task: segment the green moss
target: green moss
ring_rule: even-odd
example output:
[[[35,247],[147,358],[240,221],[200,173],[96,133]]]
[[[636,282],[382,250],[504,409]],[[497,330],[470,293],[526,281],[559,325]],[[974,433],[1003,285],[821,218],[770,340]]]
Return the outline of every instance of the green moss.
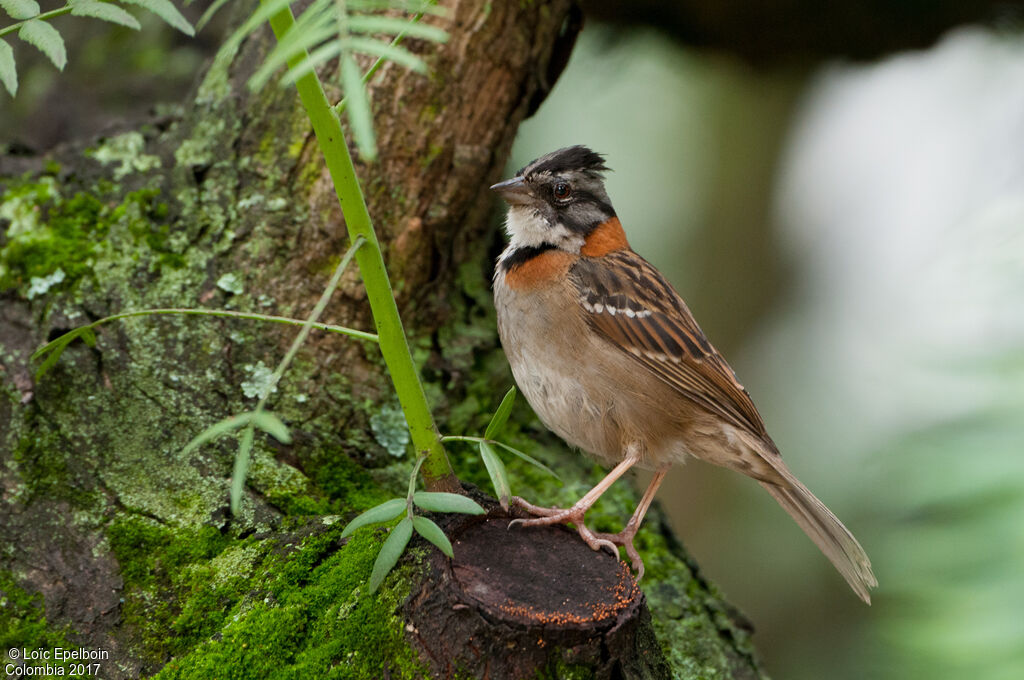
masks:
[[[66,636],[70,631],[63,629],[55,629],[47,622],[42,595],[29,593],[19,586],[13,574],[0,569],[0,649],[5,650],[2,662],[4,666],[17,660],[9,658],[7,651],[13,648],[44,649],[52,649],[58,647],[75,648],[67,642]]]
[[[84,275],[91,272],[104,251],[104,241],[116,226],[123,225],[132,241],[144,243],[157,255],[155,265],[183,266],[184,260],[179,251],[187,244],[174,242],[167,222],[168,205],[158,200],[160,194],[155,190],[142,190],[129,193],[120,204],[111,207],[96,195],[79,192],[69,199],[62,198],[53,177],[42,177],[39,181],[14,183],[3,195],[0,216],[11,221],[6,233],[7,242],[0,250],[0,291],[18,288],[29,298],[46,292],[56,284],[68,289]],[[120,255],[128,254],[131,261],[141,256],[134,248],[124,248]]]
[[[64,273],[60,280],[73,281],[89,270],[96,242],[106,236],[109,226],[109,213],[95,197],[80,193],[69,199],[62,199],[52,178],[44,177],[41,181],[16,184],[7,190],[0,201],[0,216],[10,220],[6,242],[0,250],[0,291],[27,286],[32,279],[42,279],[52,275],[59,270]]]
[[[416,657],[404,640],[404,624],[397,613],[417,564],[405,564],[389,577],[376,595],[366,593],[366,579],[382,542],[383,532],[363,530],[344,543],[339,536],[344,523],[332,517],[308,522],[291,535],[284,533],[279,538],[232,540],[209,528],[194,530],[169,529],[144,518],[128,518],[109,527],[110,543],[123,566],[125,581],[125,625],[142,627],[146,634],[145,657],[154,663],[171,656],[156,678],[214,678],[315,677],[377,680],[386,666],[394,678],[410,678],[419,675]]]
[[[123,202],[112,212],[111,219],[122,224],[136,242],[146,244],[156,256],[149,267],[154,271],[165,265],[174,268],[182,268],[185,264],[185,259],[182,253],[187,244],[183,239],[175,238],[166,220],[169,212],[167,203],[158,200],[161,192],[153,189],[144,189],[127,194]]]
[[[58,431],[40,418],[30,415],[19,428],[23,433],[15,445],[11,459],[21,483],[15,491],[18,502],[27,504],[33,498],[41,498],[67,500],[75,507],[86,507],[96,500],[98,494],[77,481],[77,476],[81,471],[74,463],[69,461]]]

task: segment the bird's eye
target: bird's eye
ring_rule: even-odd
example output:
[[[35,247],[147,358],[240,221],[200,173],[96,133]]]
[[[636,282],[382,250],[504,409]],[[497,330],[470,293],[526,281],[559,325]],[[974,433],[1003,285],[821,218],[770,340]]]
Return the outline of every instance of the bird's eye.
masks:
[[[553,196],[559,200],[565,200],[571,195],[572,191],[570,185],[564,182],[555,183],[553,190]]]

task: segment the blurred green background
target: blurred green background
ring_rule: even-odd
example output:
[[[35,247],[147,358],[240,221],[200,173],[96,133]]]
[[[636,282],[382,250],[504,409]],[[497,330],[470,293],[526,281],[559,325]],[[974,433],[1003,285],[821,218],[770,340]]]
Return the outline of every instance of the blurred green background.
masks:
[[[635,249],[666,273],[753,396],[791,468],[856,534],[872,557],[880,584],[873,607],[863,607],[795,523],[752,481],[696,462],[673,470],[658,496],[675,528],[710,579],[755,623],[757,646],[770,674],[779,679],[928,679],[1019,680],[1024,672],[1024,34],[966,28],[953,31],[928,50],[901,53],[871,63],[755,67],[714,51],[685,49],[651,31],[616,31],[590,23],[550,97],[520,131],[510,171],[552,149],[582,142],[608,155],[610,194]],[[217,30],[188,41],[143,14],[143,34],[60,17],[69,46],[69,70],[60,75],[29,49],[17,53],[23,92],[0,105],[0,147],[13,154],[104,130],[118,114],[134,119],[163,98],[181,102],[204,57],[217,46]]]
[[[690,51],[649,32],[615,33],[590,25],[551,96],[519,132],[510,171],[554,148],[582,142],[608,155],[610,195],[635,249],[666,273],[750,391],[791,468],[857,535],[872,558],[880,585],[871,608],[863,606],[788,516],[754,482],[698,462],[674,468],[658,495],[679,534],[708,576],[757,626],[756,643],[771,675],[789,679],[937,678],[1024,679],[1024,36],[969,28],[954,31],[929,50],[903,53],[869,64],[762,70],[707,51]]]

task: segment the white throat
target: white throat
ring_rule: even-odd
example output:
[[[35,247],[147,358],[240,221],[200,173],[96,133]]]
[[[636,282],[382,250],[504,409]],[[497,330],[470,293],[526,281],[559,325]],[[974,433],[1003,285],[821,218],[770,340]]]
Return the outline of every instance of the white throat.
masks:
[[[509,208],[504,228],[509,238],[509,247],[507,252],[514,252],[517,248],[530,247],[538,247],[546,243],[554,245],[560,249],[577,255],[585,242],[582,236],[571,231],[562,224],[551,224],[536,210],[527,206],[516,205]]]

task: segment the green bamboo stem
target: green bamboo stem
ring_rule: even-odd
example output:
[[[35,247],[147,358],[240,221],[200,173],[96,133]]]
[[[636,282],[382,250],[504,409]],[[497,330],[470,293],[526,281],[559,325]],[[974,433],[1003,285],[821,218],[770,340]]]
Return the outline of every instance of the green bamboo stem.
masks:
[[[380,249],[338,118],[332,111],[317,75],[313,70],[298,79],[295,84],[325,158],[345,219],[350,238],[354,240],[361,235],[366,239],[366,245],[358,250],[356,255],[379,337],[379,345],[409,427],[413,444],[418,454],[427,456],[421,470],[428,490],[457,491],[459,486],[442,444],[430,410],[409,348]],[[289,7],[269,18],[269,22],[276,37],[279,41],[296,21]],[[307,52],[303,51],[288,60],[289,67],[294,67],[307,57]]]

